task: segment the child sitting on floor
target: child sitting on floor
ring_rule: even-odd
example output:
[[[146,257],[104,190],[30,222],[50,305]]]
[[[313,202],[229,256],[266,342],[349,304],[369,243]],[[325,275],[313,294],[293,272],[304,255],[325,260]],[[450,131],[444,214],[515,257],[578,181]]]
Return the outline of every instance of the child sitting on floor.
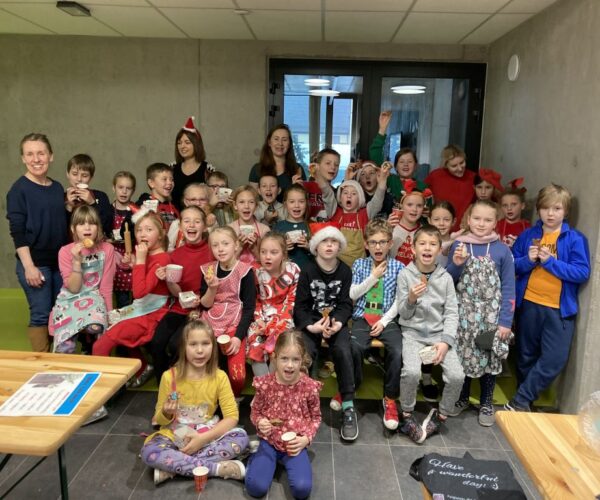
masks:
[[[322,384],[311,379],[306,373],[310,361],[300,332],[289,330],[280,335],[275,346],[273,362],[275,366],[275,372],[264,376],[255,378],[253,384],[256,391],[251,407],[251,420],[257,429],[260,440],[259,449],[250,457],[245,483],[247,491],[252,497],[261,497],[266,495],[272,482],[278,461],[286,470],[291,491],[294,498],[303,500],[309,496],[312,488],[312,471],[307,448],[314,438],[321,422],[321,415],[319,394]],[[290,431],[296,435],[289,441],[282,439]]]
[[[161,429],[148,437],[141,450],[141,456],[144,463],[154,469],[154,484],[157,485],[177,475],[193,477],[193,470],[202,465],[208,469],[208,476],[244,480],[245,468],[242,462],[234,459],[246,450],[248,443],[247,433],[237,426],[239,413],[227,375],[218,368],[218,348],[211,327],[200,320],[191,320],[186,324],[181,337],[178,360],[174,367],[164,373],[161,379],[154,417]],[[215,414],[218,406],[221,412],[222,420]]]

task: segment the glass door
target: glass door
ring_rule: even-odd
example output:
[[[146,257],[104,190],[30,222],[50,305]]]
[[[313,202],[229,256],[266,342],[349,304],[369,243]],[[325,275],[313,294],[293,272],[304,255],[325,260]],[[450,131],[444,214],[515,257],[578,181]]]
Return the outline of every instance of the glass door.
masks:
[[[299,161],[306,167],[310,161],[311,154],[326,146],[335,148],[342,155],[339,182],[348,163],[356,159],[369,157],[369,147],[378,132],[378,118],[381,111],[391,110],[392,114],[384,148],[384,158],[393,160],[396,153],[402,146],[415,149],[420,165],[420,176],[439,166],[441,150],[448,144],[457,144],[466,151],[468,168],[476,170],[479,166],[485,76],[486,68],[484,64],[462,63],[430,63],[367,61],[343,61],[270,59],[269,127],[284,121],[291,128]]]
[[[306,74],[300,75],[285,73],[284,77],[283,92],[283,121],[291,128],[297,161],[307,169],[312,157],[320,150],[326,147],[333,148],[341,154],[340,171],[333,184],[338,184],[343,180],[346,167],[355,155],[358,140],[357,125],[358,114],[361,106],[363,82],[361,76],[341,76]]]

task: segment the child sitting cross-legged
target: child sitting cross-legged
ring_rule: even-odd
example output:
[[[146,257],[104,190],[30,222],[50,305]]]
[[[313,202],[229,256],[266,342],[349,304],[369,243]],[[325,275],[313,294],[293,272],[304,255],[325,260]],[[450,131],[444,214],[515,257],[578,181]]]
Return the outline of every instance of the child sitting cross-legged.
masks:
[[[218,368],[218,349],[213,331],[207,323],[199,320],[190,320],[183,329],[179,350],[179,359],[172,369],[162,374],[154,418],[162,428],[147,438],[141,451],[142,462],[154,469],[154,484],[158,485],[177,474],[192,478],[194,468],[202,466],[208,468],[208,476],[243,480],[246,468],[236,457],[245,451],[248,445],[248,436],[244,430],[237,427],[239,413],[227,375]],[[218,406],[222,412],[221,420],[215,413]]]
[[[362,360],[365,356],[373,339],[379,339],[386,348],[385,363],[384,394],[383,405],[384,411],[383,424],[390,430],[395,430],[398,426],[398,416],[396,403],[400,390],[400,372],[402,365],[402,338],[400,329],[395,320],[397,315],[395,304],[397,279],[400,272],[404,267],[400,262],[390,257],[389,252],[392,242],[392,228],[384,219],[374,219],[367,224],[365,232],[366,240],[365,245],[371,256],[355,260],[352,270],[352,285],[350,289],[350,296],[354,303],[352,331],[352,342],[360,356],[354,381],[357,387],[362,377]]]
[[[454,406],[459,397],[464,379],[464,373],[460,361],[454,348],[458,322],[458,305],[452,277],[435,261],[441,250],[442,239],[439,231],[434,226],[426,225],[417,231],[413,242],[415,258],[399,275],[396,300],[399,315],[398,320],[402,330],[402,358],[403,362],[400,385],[402,415],[400,431],[417,443],[421,443],[429,436],[439,431],[440,427],[454,410]],[[444,388],[438,410],[432,408],[421,426],[413,415],[422,364],[441,364],[443,372]]]

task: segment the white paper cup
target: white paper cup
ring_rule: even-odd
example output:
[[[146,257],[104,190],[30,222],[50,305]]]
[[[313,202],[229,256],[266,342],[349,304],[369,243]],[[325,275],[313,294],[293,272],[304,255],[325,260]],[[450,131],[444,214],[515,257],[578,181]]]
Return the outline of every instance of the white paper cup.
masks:
[[[255,227],[252,225],[240,225],[240,231],[241,235],[248,236],[251,234],[253,234],[255,231]]]
[[[169,264],[166,268],[166,281],[173,283],[178,283],[181,279],[183,270],[183,266],[174,264]]]
[[[89,188],[88,184],[84,183],[78,183],[76,186],[77,189],[83,190],[87,190]]]
[[[286,234],[288,238],[291,243],[297,243],[299,239],[303,236],[304,232],[305,231],[299,230],[291,230],[293,231],[288,231]]]
[[[208,479],[208,475],[209,471],[207,467],[201,466],[194,468],[192,472],[193,472],[195,484],[195,488],[197,493],[201,493],[204,489],[207,483]]]
[[[225,187],[219,187],[217,193],[218,200],[222,202],[226,202],[231,194],[232,193],[232,189]]]
[[[290,441],[294,440],[297,436],[296,432],[290,431],[289,431],[283,434],[282,433],[281,439],[286,447],[286,451]]]
[[[218,336],[216,340],[219,345],[220,349],[223,354],[226,354],[226,352],[229,348],[230,343],[232,338],[228,335],[224,334]]]
[[[419,355],[423,364],[432,364],[437,354],[437,349],[433,346],[426,346],[419,351]]]
[[[147,209],[156,213],[158,212],[158,208],[159,202],[158,200],[148,199],[143,202],[143,206],[147,208]]]

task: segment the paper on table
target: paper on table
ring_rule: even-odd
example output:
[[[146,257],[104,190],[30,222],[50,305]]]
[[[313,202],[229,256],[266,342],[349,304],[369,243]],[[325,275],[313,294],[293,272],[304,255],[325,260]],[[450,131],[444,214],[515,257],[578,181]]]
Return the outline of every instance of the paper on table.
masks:
[[[70,416],[100,376],[99,372],[82,373],[78,372],[42,372],[36,374],[24,384],[7,400],[0,407],[0,416]]]

